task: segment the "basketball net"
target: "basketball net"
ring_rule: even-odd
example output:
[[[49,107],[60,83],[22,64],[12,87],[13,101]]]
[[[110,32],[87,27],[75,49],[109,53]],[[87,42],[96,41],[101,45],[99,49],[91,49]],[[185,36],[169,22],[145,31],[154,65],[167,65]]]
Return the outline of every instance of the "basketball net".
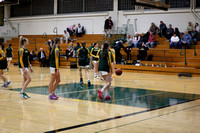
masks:
[[[144,7],[142,6],[135,6],[135,12],[142,13],[144,13]]]

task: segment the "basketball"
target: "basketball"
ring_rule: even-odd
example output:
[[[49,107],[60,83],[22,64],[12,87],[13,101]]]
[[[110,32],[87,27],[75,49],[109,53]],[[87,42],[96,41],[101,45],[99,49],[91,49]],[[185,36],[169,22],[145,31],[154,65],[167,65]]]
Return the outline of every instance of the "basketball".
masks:
[[[122,74],[122,70],[119,68],[118,67],[115,71],[116,75],[120,76]]]

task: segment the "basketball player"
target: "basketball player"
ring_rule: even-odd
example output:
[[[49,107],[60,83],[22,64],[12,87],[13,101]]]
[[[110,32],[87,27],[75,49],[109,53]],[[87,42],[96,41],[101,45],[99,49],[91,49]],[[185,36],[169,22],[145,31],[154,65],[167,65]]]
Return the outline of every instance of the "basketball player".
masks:
[[[92,85],[91,84],[89,76],[89,51],[86,47],[86,43],[84,42],[80,43],[82,44],[82,49],[81,47],[78,51],[78,60],[79,70],[80,80],[80,84],[83,84],[82,71],[82,69],[85,69],[86,76],[88,80],[88,86]]]
[[[102,101],[103,97],[103,92],[106,91],[105,98],[105,100],[107,100],[111,99],[111,96],[109,94],[109,88],[111,84],[111,78],[112,72],[113,68],[112,70],[111,59],[111,54],[109,50],[109,45],[108,43],[104,43],[103,46],[103,50],[101,50],[98,52],[99,58],[98,70],[100,75],[103,77],[106,82],[106,83],[102,89],[101,90],[99,89],[98,91],[99,97]]]
[[[94,48],[92,48],[90,56],[91,55],[93,58],[94,72],[94,78],[95,78],[99,79],[98,68],[98,59],[99,61],[97,54],[100,49],[99,50],[98,43],[94,43]]]
[[[7,63],[5,55],[3,50],[3,46],[0,42],[0,76],[4,82],[4,84],[0,87],[8,87],[8,85],[12,82],[10,81],[3,75],[4,69],[8,68],[7,67]]]
[[[25,93],[26,88],[31,81],[31,78],[28,68],[30,65],[30,71],[33,72],[32,66],[31,65],[29,61],[29,52],[26,48],[27,45],[28,47],[29,43],[28,39],[21,36],[20,35],[19,46],[19,53],[18,51],[19,57],[18,55],[19,59],[19,66],[22,76],[23,74],[23,78],[22,89],[20,93],[19,92],[20,97],[26,99],[31,97],[29,96]]]
[[[50,68],[51,76],[49,86],[49,99],[52,100],[56,100],[59,98],[56,94],[55,96],[55,91],[60,82],[60,73],[59,69],[60,61],[60,53],[59,55],[60,49],[59,51],[60,43],[60,38],[58,37],[55,38],[55,43],[54,43],[52,48],[50,52]]]
[[[7,67],[7,71],[9,71],[10,64],[12,60],[13,54],[12,50],[13,51],[12,47],[11,49],[12,44],[9,44],[9,45],[8,49],[7,47],[5,52],[6,54],[5,53],[7,60],[7,65],[8,63]]]

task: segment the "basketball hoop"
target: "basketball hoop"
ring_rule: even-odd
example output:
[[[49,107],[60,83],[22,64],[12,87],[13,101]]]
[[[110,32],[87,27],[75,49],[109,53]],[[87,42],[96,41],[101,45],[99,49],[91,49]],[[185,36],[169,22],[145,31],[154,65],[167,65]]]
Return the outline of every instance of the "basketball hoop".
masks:
[[[137,6],[136,4],[135,8],[135,12],[142,13],[144,13],[144,7],[142,6]]]

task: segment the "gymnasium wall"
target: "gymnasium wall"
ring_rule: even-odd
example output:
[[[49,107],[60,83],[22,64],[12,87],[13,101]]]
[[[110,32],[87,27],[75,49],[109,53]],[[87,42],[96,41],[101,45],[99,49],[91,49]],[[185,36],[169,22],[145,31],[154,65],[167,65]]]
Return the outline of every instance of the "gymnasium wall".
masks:
[[[118,11],[118,13],[115,13],[111,11],[109,12],[87,13],[76,14],[56,15],[44,16],[28,17],[10,18],[10,20],[14,27],[19,27],[19,34],[22,35],[29,35],[42,34],[45,32],[48,34],[54,34],[53,31],[54,27],[58,27],[58,34],[62,34],[64,29],[66,29],[67,26],[80,23],[85,26],[86,30],[87,30],[87,34],[103,34],[104,20],[109,17],[107,16],[112,16],[113,18],[114,26],[115,24],[114,29],[117,30],[117,27],[122,27],[122,24],[126,24],[127,23],[127,19],[130,19],[130,24],[134,24],[134,20],[137,19],[136,21],[137,27],[137,32],[139,33],[143,33],[147,31],[149,29],[151,22],[154,22],[158,27],[159,25],[160,20],[161,20],[168,25],[171,24],[175,27],[179,28],[182,33],[187,28],[187,24],[190,20],[193,24],[196,22],[198,22],[195,18],[191,13],[189,9],[181,9],[175,10],[176,9],[170,10],[166,12],[165,11],[155,10],[147,10],[143,13],[139,13],[128,11]],[[0,27],[0,31],[1,33],[11,29],[7,22],[6,21],[4,27]],[[200,14],[200,10],[196,10],[199,12]]]

